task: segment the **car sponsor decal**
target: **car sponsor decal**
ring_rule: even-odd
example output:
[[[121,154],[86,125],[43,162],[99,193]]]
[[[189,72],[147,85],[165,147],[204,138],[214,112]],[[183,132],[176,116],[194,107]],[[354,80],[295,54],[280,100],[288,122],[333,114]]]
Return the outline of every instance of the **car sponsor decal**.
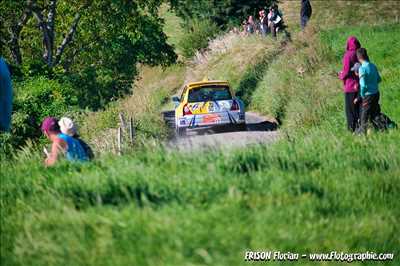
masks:
[[[219,103],[221,107],[221,110],[226,111],[230,110],[232,105],[232,101],[230,100],[226,100],[228,101],[220,101]]]
[[[209,102],[208,107],[208,112],[214,112],[215,110],[215,106],[213,102]]]
[[[198,110],[199,108],[199,104],[195,103],[197,104],[193,104],[192,106],[190,106],[192,112]]]
[[[211,115],[207,115],[203,117],[203,121],[201,121],[205,124],[214,124],[222,122],[220,121],[222,120],[220,115],[216,114],[209,114]]]
[[[209,107],[209,102],[203,102],[201,103],[197,103],[189,104],[188,106],[192,114],[201,114],[208,113]]]

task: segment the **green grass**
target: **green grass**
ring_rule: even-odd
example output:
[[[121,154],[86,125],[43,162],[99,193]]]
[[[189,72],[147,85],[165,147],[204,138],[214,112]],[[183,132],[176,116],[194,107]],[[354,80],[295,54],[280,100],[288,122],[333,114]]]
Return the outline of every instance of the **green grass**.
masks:
[[[243,252],[248,249],[272,249],[301,252],[320,252],[334,250],[353,252],[369,251],[398,253],[400,242],[396,235],[400,228],[397,220],[400,214],[398,199],[400,191],[400,158],[398,154],[398,131],[361,138],[312,130],[308,136],[299,137],[293,142],[284,141],[269,147],[254,147],[242,151],[220,152],[205,154],[180,154],[159,149],[149,148],[121,158],[105,157],[93,164],[81,165],[62,164],[52,169],[46,169],[38,162],[40,158],[21,158],[11,164],[2,165],[1,209],[2,265],[243,265]],[[398,258],[389,265],[398,265]]]
[[[183,21],[180,17],[176,16],[174,12],[172,11],[168,5],[164,4],[161,8],[160,13],[161,16],[164,20],[164,31],[166,34],[168,38],[168,43],[174,46],[175,50],[175,51],[178,55],[182,55],[182,50],[180,46],[179,45],[180,42],[184,37],[185,32],[182,26],[183,25]]]
[[[389,24],[382,26],[363,26],[350,29],[346,28],[340,28],[322,33],[322,41],[328,45],[332,50],[336,64],[332,65],[337,69],[341,69],[339,64],[343,50],[343,45],[346,41],[347,36],[353,35],[358,37],[363,47],[368,50],[371,61],[376,64],[380,72],[383,77],[383,81],[380,85],[381,97],[381,104],[384,112],[388,114],[397,121],[400,121],[400,96],[399,85],[400,79],[399,75],[400,63],[400,48],[397,39],[400,34],[400,28],[398,24]]]

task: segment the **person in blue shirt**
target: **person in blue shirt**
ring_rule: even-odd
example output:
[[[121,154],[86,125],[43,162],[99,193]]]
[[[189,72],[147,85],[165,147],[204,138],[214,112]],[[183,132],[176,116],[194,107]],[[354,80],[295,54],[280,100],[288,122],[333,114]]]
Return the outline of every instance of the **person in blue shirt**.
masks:
[[[78,161],[82,162],[84,161],[88,161],[88,157],[84,150],[79,141],[68,135],[61,133],[57,118],[51,117],[46,117],[41,125],[41,129],[43,133],[52,143],[52,147],[50,152],[46,152],[47,157],[45,161],[45,166],[52,166],[58,162],[60,157],[64,155],[67,160],[76,162]]]
[[[11,77],[10,72],[6,63],[4,59],[0,56],[0,132],[5,132],[10,130],[11,121],[12,103],[12,90]]]
[[[377,68],[374,64],[370,62],[366,48],[359,48],[357,51],[357,56],[358,60],[361,64],[358,71],[359,76],[361,104],[360,133],[366,133],[368,121],[372,121],[381,113],[379,102],[380,95],[379,92],[379,84],[382,80],[380,76]]]

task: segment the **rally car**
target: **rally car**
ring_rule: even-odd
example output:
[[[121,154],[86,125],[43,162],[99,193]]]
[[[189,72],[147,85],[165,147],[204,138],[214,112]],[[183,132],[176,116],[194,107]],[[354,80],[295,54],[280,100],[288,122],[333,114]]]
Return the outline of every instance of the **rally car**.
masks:
[[[189,83],[183,87],[183,91],[180,98],[174,96],[172,100],[175,102],[175,124],[177,135],[181,136],[186,134],[187,129],[194,129],[208,127],[228,127],[242,130],[246,129],[244,104],[241,100],[234,96],[227,81],[211,81],[205,80],[205,81]]]

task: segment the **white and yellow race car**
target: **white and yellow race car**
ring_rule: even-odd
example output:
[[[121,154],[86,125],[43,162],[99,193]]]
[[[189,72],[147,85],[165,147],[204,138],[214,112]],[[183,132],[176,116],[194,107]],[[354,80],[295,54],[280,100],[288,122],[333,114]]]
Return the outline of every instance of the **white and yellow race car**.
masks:
[[[228,82],[224,81],[207,81],[189,83],[183,87],[183,91],[180,98],[178,97],[173,97],[172,99],[175,103],[175,124],[177,135],[181,136],[186,134],[187,129],[192,129],[208,127],[230,127],[235,129],[246,130],[244,103],[234,95],[231,90]]]

